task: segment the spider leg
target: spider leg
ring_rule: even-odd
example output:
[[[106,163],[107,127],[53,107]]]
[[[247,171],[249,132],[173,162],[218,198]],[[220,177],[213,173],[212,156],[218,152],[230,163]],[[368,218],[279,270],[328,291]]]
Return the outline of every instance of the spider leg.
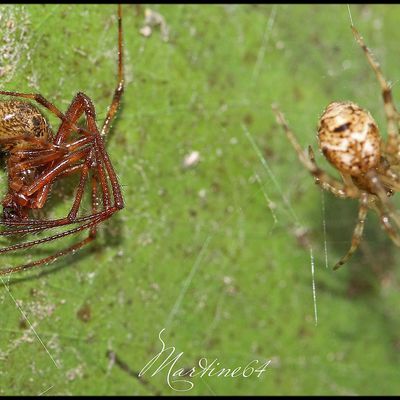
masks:
[[[82,92],[78,92],[73,99],[67,111],[66,112],[65,117],[60,125],[56,135],[54,139],[55,144],[59,145],[66,141],[72,132],[77,131],[82,133],[91,137],[93,134],[89,126],[81,131],[80,132],[80,128],[76,128],[75,124],[79,119],[84,112],[85,112],[87,120],[89,115],[93,116],[93,119],[95,119],[95,112],[93,104],[89,97]],[[97,127],[94,123],[94,130],[97,131]]]
[[[27,270],[44,264],[48,264],[54,261],[60,257],[74,252],[93,241],[95,239],[97,232],[97,225],[101,222],[110,217],[118,209],[110,210],[107,215],[97,220],[68,231],[61,234],[63,237],[89,228],[89,235],[84,239],[50,256],[25,264],[0,270],[0,276]],[[93,176],[92,181],[92,211],[95,215],[97,211],[97,187],[96,180]],[[52,237],[46,238],[46,241],[53,240],[55,235]]]
[[[43,165],[47,164],[52,161],[54,161],[80,148],[82,149],[86,146],[89,146],[93,141],[93,137],[86,137],[64,145],[55,145],[51,143],[44,142],[36,140],[41,147],[39,148],[34,148],[28,147],[25,149],[13,149],[9,158],[15,160],[11,164],[13,169],[19,172]],[[36,138],[28,138],[28,140],[21,136],[16,137],[18,138],[5,139],[5,140],[0,139],[0,145],[19,143],[20,140],[29,141]],[[23,160],[27,158],[29,160]]]
[[[94,224],[96,224],[102,221],[108,217],[102,217],[81,225],[75,228],[62,232],[43,238],[21,243],[16,244],[5,247],[0,249],[0,254],[14,251],[27,248],[52,241],[57,239],[62,238],[89,228]]]
[[[82,217],[74,219],[72,222],[65,217],[60,219],[44,221],[31,220],[27,221],[11,221],[6,223],[13,226],[28,226],[25,228],[7,230],[0,232],[0,236],[8,236],[40,232],[41,230],[61,227],[62,226],[76,224],[90,221],[103,218],[105,216],[109,213],[109,209],[104,209],[102,211]],[[4,226],[5,222],[4,221],[0,221]]]
[[[65,142],[74,130],[74,124],[80,117],[84,113],[86,117],[88,132],[90,132],[89,136],[87,136],[69,145],[70,146],[69,150],[77,149],[81,145],[86,145],[90,144],[96,148],[95,137],[98,132],[95,119],[95,110],[90,98],[81,92],[78,92],[72,101],[66,113],[66,117],[61,124],[54,139],[54,144],[68,146]],[[43,194],[41,204],[44,204],[55,176],[51,176],[53,170],[54,174],[54,163],[51,163],[41,176],[47,182],[37,180],[35,188],[31,187],[30,190],[36,190],[41,189]],[[60,173],[64,170],[60,167],[56,168],[61,168]],[[61,162],[65,162],[64,158]],[[45,174],[51,174],[49,176]]]
[[[390,86],[382,72],[379,64],[375,59],[370,49],[366,45],[362,37],[353,24],[351,28],[357,42],[364,52],[367,58],[368,62],[372,68],[376,76],[381,88],[384,105],[384,109],[387,121],[388,137],[388,141],[386,147],[386,152],[391,155],[394,156],[398,155],[399,151],[399,136],[398,119],[399,117],[398,112],[393,101],[392,91]]]
[[[368,194],[362,191],[360,199],[360,204],[358,216],[358,221],[354,229],[351,242],[351,246],[347,253],[337,262],[333,269],[336,270],[341,266],[346,263],[349,258],[351,257],[358,247],[360,243],[362,237],[364,226],[365,220],[367,215],[368,207]]]
[[[104,137],[108,133],[113,119],[119,107],[120,102],[124,89],[124,80],[123,57],[122,34],[122,14],[121,3],[118,6],[118,80],[111,105],[108,110],[104,123],[101,130],[101,136]]]
[[[389,215],[395,222],[398,228],[400,228],[400,217],[391,202],[387,194],[387,192],[382,184],[378,175],[374,170],[370,170],[366,175],[369,180],[374,191],[378,197],[383,206],[387,209]]]
[[[52,161],[56,160],[68,153],[67,152],[66,149],[60,149],[48,152],[48,150],[44,151],[49,153],[47,154],[39,151],[35,152],[38,153],[32,158],[28,160],[19,162],[12,168],[19,172],[25,170],[33,168],[39,166],[47,164]]]
[[[62,256],[75,251],[79,249],[85,245],[91,242],[94,238],[89,236],[81,241],[51,256],[46,257],[35,261],[30,263],[25,264],[14,267],[7,268],[3,270],[0,270],[0,276],[14,273],[27,270],[44,264],[48,264]]]
[[[390,238],[394,243],[396,245],[400,247],[400,236],[390,223],[389,214],[386,213],[382,208],[382,204],[378,198],[374,198],[377,199],[369,206],[375,210],[379,217],[382,226]],[[376,204],[376,201],[378,201],[378,204]]]
[[[97,187],[97,179],[94,173],[92,176],[92,191],[91,195],[92,201],[92,213],[95,214],[97,213],[98,207]],[[89,236],[93,239],[96,237],[97,233],[97,223],[90,228]],[[111,213],[110,216],[112,215]]]
[[[103,162],[109,178],[113,192],[113,193],[116,206],[120,209],[122,209],[124,205],[122,195],[116,174],[104,146],[104,144],[100,134],[97,128],[95,117],[95,111],[92,101],[83,93],[78,93],[71,105],[67,113],[67,117],[74,119],[84,113],[86,117],[88,130],[93,135],[94,145],[93,145],[100,181],[102,187],[104,206],[106,208],[110,206],[108,191],[108,187],[105,174],[101,166]],[[60,144],[65,140],[68,134],[68,127],[65,134],[63,126],[60,126],[59,132],[56,134],[55,143]],[[122,52],[122,46],[119,51]],[[120,68],[122,74],[122,65]],[[119,14],[119,19],[122,16]],[[119,7],[119,13],[121,11]]]
[[[56,166],[50,171],[43,176],[39,177],[37,181],[32,185],[26,189],[26,193],[35,193],[31,192],[35,187],[39,187],[39,190],[42,189],[42,193],[40,193],[36,203],[37,208],[42,208],[47,196],[48,192],[43,193],[43,189],[44,183],[51,179],[53,180],[60,175],[67,171],[68,173],[75,172],[81,169],[81,175],[77,190],[75,195],[75,199],[72,207],[67,217],[66,216],[67,220],[72,221],[76,218],[77,213],[79,209],[82,198],[89,169],[89,166],[91,162],[91,152],[86,157],[86,158],[83,164],[74,165],[65,167],[59,172],[55,172],[58,166],[63,165],[60,163]],[[76,161],[72,156],[68,162],[73,163]],[[63,161],[67,162],[67,158]],[[57,175],[53,174],[57,173]]]
[[[30,148],[22,149],[13,149],[11,155],[20,158],[20,159],[29,157],[33,159],[37,158],[38,157],[45,157],[49,155],[54,153],[59,154],[66,154],[68,153],[68,149],[54,146],[54,148],[50,148],[34,149]]]
[[[71,221],[75,220],[81,203],[89,171],[89,164],[91,163],[91,159],[90,154],[89,154],[82,168],[80,179],[77,190],[75,195],[75,199],[72,207],[67,217],[67,219]]]
[[[316,183],[320,185],[324,189],[331,192],[338,197],[345,198],[349,197],[354,198],[359,198],[359,191],[354,185],[352,186],[346,185],[339,181],[331,177],[324,171],[317,166],[312,148],[309,145],[309,158],[307,158],[295,136],[289,127],[284,115],[280,112],[276,106],[273,106],[273,110],[276,115],[278,124],[282,126],[289,140],[296,152],[300,161],[309,172],[314,176]]]
[[[104,143],[99,136],[96,140],[98,147],[95,148],[95,152],[98,157],[103,161],[105,168],[109,177],[113,193],[114,201],[114,206],[121,210],[124,206],[124,202],[120,186],[118,182],[118,179],[114,169],[107,153],[104,147]],[[103,194],[107,193],[105,189],[104,184],[103,171],[99,168],[100,183],[102,184]],[[102,200],[105,201],[107,205],[107,199]]]
[[[400,177],[399,172],[396,167],[399,167],[397,166],[393,167],[388,167],[384,169],[380,169],[377,171],[379,176],[380,181],[384,184],[384,186],[394,191],[400,191]]]
[[[80,92],[76,96],[71,105],[67,113],[68,120],[75,120],[83,113],[85,113],[88,131],[93,135],[94,145],[94,151],[101,185],[103,193],[104,207],[108,208],[109,204],[108,187],[105,174],[100,165],[104,163],[112,188],[116,206],[121,209],[122,209],[124,205],[122,195],[116,174],[108,155],[105,149],[103,140],[97,128],[95,117],[95,110],[92,102],[85,94]],[[54,141],[57,144],[62,144],[66,139],[70,131],[67,122],[65,128],[62,123]],[[122,75],[122,63],[120,67],[121,79]],[[122,44],[120,43],[121,49],[120,47],[121,56],[122,58]],[[121,16],[119,7],[119,21]],[[110,109],[114,107],[111,105]]]
[[[58,175],[58,178],[60,178],[71,175],[82,170],[85,164],[86,163],[80,163],[82,164],[77,164],[70,167],[65,170]]]
[[[89,153],[90,149],[86,148],[74,152],[69,155],[61,160],[53,167],[49,170],[44,172],[35,182],[26,188],[20,191],[25,195],[30,196],[36,192],[40,189],[45,185],[52,181],[62,172],[70,167],[75,162],[79,161]]]
[[[37,195],[36,194],[37,203],[37,207],[41,209],[44,205],[46,201],[50,191],[51,185],[46,185],[39,189]],[[58,174],[57,178],[59,179],[61,178],[72,174],[78,172],[83,169],[85,163],[81,163],[69,167],[64,170]],[[42,222],[46,222],[48,221],[44,221]]]

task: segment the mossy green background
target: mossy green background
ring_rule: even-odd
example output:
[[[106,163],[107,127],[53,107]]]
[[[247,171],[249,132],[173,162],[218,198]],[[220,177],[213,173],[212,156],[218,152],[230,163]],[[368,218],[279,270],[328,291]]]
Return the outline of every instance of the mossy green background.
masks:
[[[42,269],[5,278],[1,288],[0,363],[0,393],[4,395],[107,394],[178,394],[166,384],[167,370],[138,379],[133,376],[160,350],[159,332],[164,328],[163,340],[183,354],[176,367],[192,368],[201,357],[220,362],[220,368],[244,367],[253,360],[272,360],[262,377],[194,377],[190,395],[264,394],[399,394],[400,386],[399,252],[381,229],[376,217],[370,213],[362,247],[347,265],[335,273],[331,268],[347,249],[357,216],[357,202],[337,199],[315,186],[275,121],[270,104],[278,103],[303,146],[316,145],[315,128],[320,113],[331,100],[352,100],[371,111],[385,136],[385,124],[379,86],[351,32],[347,6],[285,5],[153,5],[149,8],[162,14],[169,28],[169,42],[164,42],[157,28],[149,39],[140,35],[146,6],[123,5],[124,42],[126,69],[126,90],[121,109],[106,144],[123,188],[126,208],[102,225],[97,243]],[[116,82],[116,5],[13,5],[0,7],[0,13],[26,27],[27,36],[13,77],[1,76],[2,89],[39,92],[65,110],[76,92],[83,91],[94,100],[101,125]],[[398,45],[399,6],[351,6],[351,10],[354,22],[381,63],[386,76],[394,83],[395,99],[399,74]],[[69,239],[21,254],[3,256],[2,266],[40,257],[68,243]],[[73,191],[60,185],[53,190],[53,210],[67,211]],[[192,151],[200,151],[201,162],[192,169],[182,169],[183,158]],[[315,267],[317,322],[315,318],[309,240]],[[108,356],[111,351],[129,367],[122,367]],[[335,174],[319,154],[318,162]]]

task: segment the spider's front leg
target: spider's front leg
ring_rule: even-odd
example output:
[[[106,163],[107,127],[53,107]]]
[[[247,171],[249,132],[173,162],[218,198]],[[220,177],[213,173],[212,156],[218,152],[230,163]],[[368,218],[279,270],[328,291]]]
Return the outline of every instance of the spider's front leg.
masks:
[[[390,238],[396,246],[400,247],[400,236],[398,232],[394,229],[390,222],[390,216],[384,209],[382,203],[379,199],[380,198],[375,198],[375,200],[370,205],[371,209],[372,207],[378,215],[383,229],[384,229]]]
[[[366,174],[367,179],[368,178],[374,193],[375,193],[379,200],[381,205],[379,209],[385,208],[389,217],[393,219],[400,230],[400,216],[393,205],[390,201],[387,191],[383,185],[381,181],[381,177],[373,169]]]
[[[354,229],[351,242],[351,246],[347,253],[337,262],[333,269],[336,270],[348,261],[348,260],[353,254],[357,249],[361,241],[362,236],[368,209],[368,203],[369,197],[366,192],[362,192],[360,199],[360,204],[358,216],[358,221]]]
[[[392,91],[390,85],[382,73],[379,63],[375,59],[370,49],[366,45],[362,37],[354,25],[351,26],[355,39],[363,51],[369,63],[375,74],[381,88],[385,114],[386,115],[388,134],[388,140],[385,146],[385,151],[391,156],[390,158],[391,164],[400,164],[399,156],[400,151],[399,128],[399,119],[400,115],[395,106],[393,99]]]

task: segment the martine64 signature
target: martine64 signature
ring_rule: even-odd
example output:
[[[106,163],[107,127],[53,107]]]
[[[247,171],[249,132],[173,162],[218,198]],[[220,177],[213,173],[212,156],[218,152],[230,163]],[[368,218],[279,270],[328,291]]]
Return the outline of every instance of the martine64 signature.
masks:
[[[181,367],[177,364],[181,359],[184,353],[182,352],[175,354],[175,346],[167,347],[161,336],[165,329],[162,329],[159,334],[159,339],[162,345],[161,349],[142,369],[137,376],[142,377],[147,373],[150,378],[162,372],[166,373],[166,382],[171,389],[178,391],[189,391],[194,387],[194,383],[187,378],[202,377],[200,378],[216,376],[223,378],[248,378],[254,375],[259,379],[272,361],[270,359],[262,361],[255,359],[242,366],[230,367],[223,367],[217,357],[210,362],[205,356],[198,360],[198,364],[191,368]]]

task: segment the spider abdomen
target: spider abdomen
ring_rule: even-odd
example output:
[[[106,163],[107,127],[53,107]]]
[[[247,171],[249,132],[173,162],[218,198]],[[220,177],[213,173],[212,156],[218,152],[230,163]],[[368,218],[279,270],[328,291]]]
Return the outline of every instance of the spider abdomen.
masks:
[[[379,165],[381,140],[377,124],[368,111],[351,102],[334,102],[329,104],[319,120],[318,132],[319,146],[325,156],[331,164],[341,172],[356,176],[360,175]]]
[[[20,136],[29,136],[39,138],[46,140],[51,137],[52,133],[48,123],[37,107],[28,102],[12,100],[0,102],[0,139],[9,139]]]

